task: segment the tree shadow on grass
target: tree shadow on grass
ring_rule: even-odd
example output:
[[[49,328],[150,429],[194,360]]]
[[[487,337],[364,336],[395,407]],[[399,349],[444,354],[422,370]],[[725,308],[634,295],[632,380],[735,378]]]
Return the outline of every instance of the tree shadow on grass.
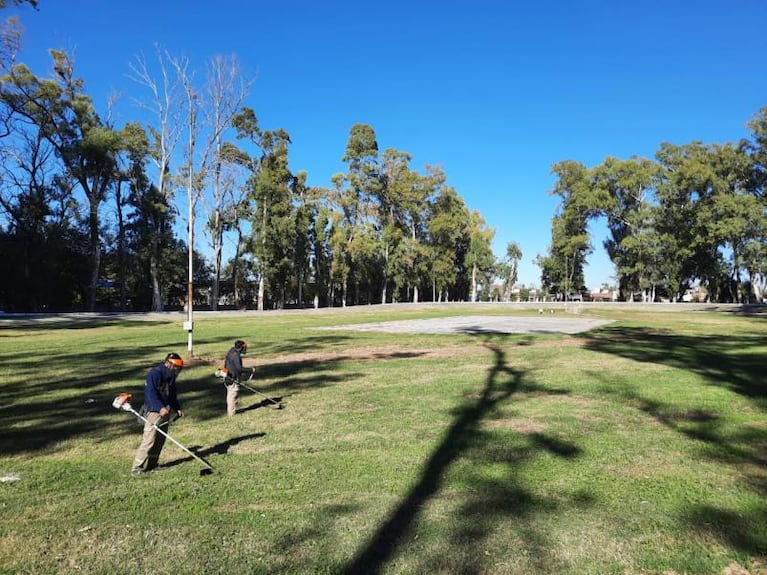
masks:
[[[752,558],[763,557],[767,554],[767,538],[765,534],[765,525],[767,525],[767,507],[763,504],[748,511],[724,509],[709,505],[696,505],[682,514],[682,520],[710,539],[719,540],[731,547],[750,554]]]
[[[767,334],[743,334],[724,336],[716,334],[696,335],[679,335],[667,331],[641,327],[604,327],[584,335],[587,349],[612,355],[617,355],[638,361],[658,363],[675,367],[699,374],[713,385],[724,387],[756,401],[760,407],[767,408],[767,378],[763,377],[765,352],[767,348]]]
[[[143,402],[143,389],[146,373],[161,361],[167,351],[179,351],[178,338],[170,331],[166,341],[158,340],[149,345],[114,345],[106,354],[102,348],[90,349],[84,345],[74,353],[70,347],[46,349],[44,354],[33,346],[22,346],[0,354],[0,362],[9,374],[0,386],[0,453],[7,455],[38,452],[55,448],[59,444],[75,437],[99,432],[119,418],[111,404],[115,396],[123,391],[133,393],[132,403],[138,408]],[[358,373],[332,373],[337,367],[328,361],[316,359],[304,361],[276,362],[257,367],[258,377],[275,381],[258,388],[270,397],[290,395],[304,389],[336,385],[365,375]],[[33,318],[21,323],[0,322],[0,335],[13,332],[14,338],[43,335],[52,331],[72,332],[70,342],[84,330],[109,326],[130,330],[154,325],[167,326],[167,321],[122,320],[115,316],[91,316],[80,318],[68,315],[51,322]],[[203,360],[211,366],[209,376],[194,368],[183,371],[178,381],[179,397],[187,412],[202,421],[220,417],[225,403],[225,390],[212,373],[218,360]],[[270,352],[313,352],[335,346],[344,346],[349,337],[324,335],[290,340],[269,348]],[[223,336],[196,339],[197,346],[210,346],[220,343],[223,350],[232,338]],[[121,331],[109,336],[119,342],[126,332]],[[41,377],[41,373],[59,373],[55,378]],[[132,426],[122,426],[123,433],[132,433]],[[384,355],[378,354],[375,359],[395,359]],[[41,358],[45,363],[44,370],[39,369]],[[341,355],[337,361],[352,359]]]
[[[494,353],[494,361],[481,391],[458,408],[453,422],[442,440],[425,463],[423,470],[413,487],[354,557],[340,572],[347,574],[379,574],[412,536],[425,506],[438,494],[449,470],[458,459],[478,449],[481,456],[487,456],[486,438],[481,429],[481,423],[503,404],[520,392],[543,392],[547,391],[525,381],[525,373],[508,365],[502,346],[492,344],[493,335],[486,335],[487,347]],[[512,466],[531,457],[536,448],[569,458],[579,455],[579,448],[565,441],[540,434],[531,434],[531,448],[503,454],[504,461],[510,464],[512,475],[502,482],[486,486],[490,495],[474,498],[463,510],[464,519],[455,537],[457,548],[466,551],[486,537],[499,517],[524,517],[538,510],[558,505],[552,501],[543,501],[514,479]],[[480,573],[484,571],[481,552],[463,554],[464,559],[452,558],[449,563],[454,569],[456,562],[462,563],[460,573]],[[439,568],[438,558],[432,557],[423,562],[424,573]],[[542,564],[547,564],[545,546],[536,545]],[[539,541],[545,539],[544,535],[530,533],[530,541]]]
[[[143,402],[143,390],[146,373],[160,362],[169,346],[155,344],[111,350],[106,360],[102,351],[83,350],[77,354],[68,353],[49,354],[45,359],[47,371],[66,374],[53,381],[34,376],[39,356],[33,359],[20,352],[6,359],[14,381],[5,381],[0,387],[0,453],[7,455],[44,451],[75,437],[99,432],[125,414],[115,413],[112,402],[120,392],[132,392],[131,402],[137,410]],[[186,411],[196,419],[207,420],[221,417],[225,404],[225,389],[215,377],[211,368],[209,376],[200,370],[183,370],[177,382],[179,397]],[[285,378],[262,389],[267,396],[288,395],[283,391],[334,385],[362,375],[354,373],[330,374],[334,366],[321,362],[307,362],[279,368]],[[158,357],[150,362],[138,363],[135,358]],[[134,429],[126,425],[121,428],[125,434],[133,433]],[[263,373],[271,376],[268,366]],[[115,369],[116,365],[127,366],[122,369]],[[275,388],[283,392],[274,394]]]
[[[758,496],[758,501],[746,509],[738,507],[724,508],[725,502],[718,506],[707,503],[692,503],[679,513],[679,521],[688,529],[699,532],[707,539],[718,539],[725,545],[749,554],[762,555],[767,552],[767,504],[764,498],[767,494],[767,431],[763,426],[742,426],[734,430],[716,412],[706,409],[680,407],[644,397],[639,393],[626,389],[613,392],[620,396],[622,402],[636,407],[664,426],[701,444],[700,456],[734,468],[735,481]]]
[[[75,313],[21,314],[8,314],[0,317],[0,337],[6,337],[5,329],[22,329],[31,333],[36,332],[48,332],[60,330],[85,329],[105,327],[109,326],[128,328],[134,326],[161,325],[167,325],[167,320],[153,320],[147,319],[141,314],[136,314],[133,319],[126,318],[124,314],[107,312],[101,313],[96,312],[79,315]]]
[[[762,425],[724,421],[720,413],[707,406],[696,407],[694,389],[681,406],[653,398],[651,388],[636,390],[630,387],[605,385],[605,392],[618,396],[622,404],[634,406],[664,426],[700,444],[700,456],[733,467],[736,481],[763,499],[748,509],[723,508],[706,503],[692,504],[680,514],[679,521],[690,529],[720,540],[725,544],[746,553],[757,555],[767,553],[767,533],[764,528],[767,508],[763,498],[767,493],[767,429]],[[722,387],[742,396],[760,410],[767,408],[767,380],[763,377],[766,335],[740,335],[727,338],[715,335],[686,336],[644,328],[608,327],[592,332],[587,345],[589,349],[638,361],[663,364],[698,374],[710,385]]]
[[[275,357],[278,364],[280,356],[293,356],[305,353],[314,353],[320,351],[333,351],[337,349],[343,350],[353,338],[351,336],[330,334],[316,335],[309,335],[274,341],[259,341],[259,335],[244,333],[239,336],[249,342],[249,352],[244,357],[245,364],[253,357]],[[208,343],[217,343],[221,351],[216,360],[222,364],[227,350],[234,340],[229,336],[220,336],[213,339]]]

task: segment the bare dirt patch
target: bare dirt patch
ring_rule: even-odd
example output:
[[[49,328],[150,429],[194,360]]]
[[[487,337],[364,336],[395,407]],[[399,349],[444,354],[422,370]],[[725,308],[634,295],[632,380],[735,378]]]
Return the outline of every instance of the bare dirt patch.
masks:
[[[348,361],[381,361],[414,358],[438,358],[464,356],[474,354],[483,346],[471,346],[416,349],[405,347],[394,346],[383,348],[379,346],[363,346],[355,348],[346,349],[341,352],[311,352],[283,355],[277,358],[243,358],[243,365],[247,367],[257,367],[263,365],[293,365],[311,363],[322,363]]]
[[[243,366],[248,367],[310,364],[349,361],[382,361],[413,358],[418,359],[433,359],[459,357],[465,357],[488,352],[491,347],[483,342],[475,345],[443,346],[436,348],[415,348],[403,346],[363,346],[347,349],[337,352],[308,352],[284,355],[274,358],[265,358],[247,357],[243,358]],[[522,343],[526,347],[545,348],[572,347],[584,347],[587,341],[579,337],[555,340],[545,340]]]

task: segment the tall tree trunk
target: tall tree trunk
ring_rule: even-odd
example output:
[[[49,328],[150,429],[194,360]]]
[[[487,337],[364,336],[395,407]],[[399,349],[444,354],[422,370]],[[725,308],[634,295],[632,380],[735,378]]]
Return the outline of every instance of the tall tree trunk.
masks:
[[[91,312],[95,311],[97,285],[100,269],[101,249],[99,231],[98,201],[92,191],[89,195],[90,204],[89,219],[89,234],[91,254],[91,273],[87,299],[87,311]]]
[[[118,279],[120,285],[119,290],[119,309],[124,312],[126,309],[126,288],[125,284],[126,278],[125,262],[126,258],[125,253],[125,229],[124,218],[122,208],[122,181],[118,181],[116,189],[116,205],[118,229],[117,240]]]
[[[152,254],[150,257],[150,273],[152,289],[152,310],[158,312],[163,311],[164,307],[160,280],[159,275],[159,256],[156,248],[152,250]]]
[[[211,310],[216,311],[218,307],[220,288],[220,283],[221,269],[223,233],[220,222],[220,211],[216,210],[214,214],[214,219],[216,223],[214,225],[213,258],[213,266],[214,270],[212,283]]]
[[[232,262],[232,264],[233,298],[234,296],[235,305],[239,308],[241,304],[241,298],[239,286],[239,260],[240,248],[242,240],[242,232],[238,221],[237,228],[237,240],[235,248],[235,252]]]

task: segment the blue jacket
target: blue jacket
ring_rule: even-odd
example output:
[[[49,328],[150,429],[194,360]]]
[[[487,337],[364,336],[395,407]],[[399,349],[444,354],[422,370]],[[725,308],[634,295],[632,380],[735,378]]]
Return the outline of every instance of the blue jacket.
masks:
[[[227,383],[233,383],[233,380],[241,381],[243,379],[243,375],[248,373],[250,371],[243,368],[241,355],[241,351],[234,347],[232,347],[228,352],[225,358],[224,366],[229,372],[229,377]]]
[[[151,369],[147,375],[146,380],[144,394],[144,402],[148,412],[158,412],[164,407],[168,407],[173,410],[178,411],[181,407],[177,397],[176,388],[176,378],[178,373],[166,367],[164,362]]]

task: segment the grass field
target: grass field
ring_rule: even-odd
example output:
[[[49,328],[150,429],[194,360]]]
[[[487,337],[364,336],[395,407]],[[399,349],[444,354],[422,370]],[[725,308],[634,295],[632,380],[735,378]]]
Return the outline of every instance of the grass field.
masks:
[[[538,334],[420,335],[312,329],[343,324],[470,314],[535,314],[512,306],[406,306],[204,317],[195,318],[195,357],[179,378],[180,396],[187,416],[171,425],[170,434],[216,467],[212,475],[200,476],[201,463],[167,442],[157,471],[134,479],[128,472],[142,431],[133,416],[110,406],[117,393],[129,391],[140,406],[145,373],[171,350],[186,355],[186,336],[179,315],[139,321],[117,317],[0,323],[0,573],[59,574],[77,573],[162,574],[207,573],[578,574],[767,574],[767,315],[716,311],[659,311],[649,308],[583,306],[581,316],[613,320],[609,325],[578,335]],[[256,366],[255,388],[283,402],[284,410],[267,409],[259,396],[242,392],[240,414],[226,418],[224,388],[212,375],[236,337],[250,341],[247,363]]]

